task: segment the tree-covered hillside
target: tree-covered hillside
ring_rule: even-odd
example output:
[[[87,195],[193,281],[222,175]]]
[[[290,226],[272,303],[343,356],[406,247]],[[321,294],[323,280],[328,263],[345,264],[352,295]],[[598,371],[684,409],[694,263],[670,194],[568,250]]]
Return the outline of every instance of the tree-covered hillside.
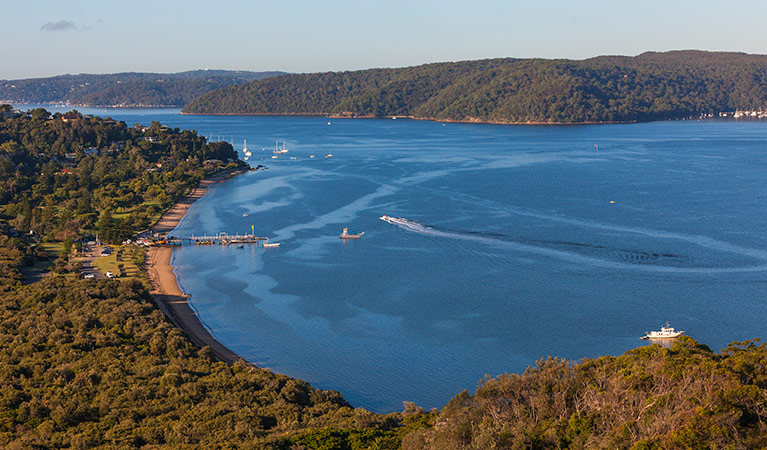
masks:
[[[11,80],[0,80],[0,100],[12,103],[44,104],[51,103],[64,103],[81,106],[182,106],[200,95],[222,87],[265,78],[282,74],[282,72],[258,72],[211,70],[198,70],[169,74],[147,73],[123,73],[99,75],[95,74],[63,75],[46,78]]]
[[[223,142],[209,143],[195,132],[168,128],[154,122],[148,127],[128,127],[125,123],[96,117],[85,117],[76,112],[52,114],[41,108],[14,116],[8,105],[0,105],[0,115],[9,115],[4,119],[0,118],[0,218],[7,220],[15,229],[24,233],[33,232],[50,240],[64,240],[99,231],[104,241],[119,241],[149,226],[160,214],[197,184],[203,176],[226,166],[233,167],[243,165],[230,144]]]
[[[731,344],[718,355],[688,337],[682,337],[669,349],[656,345],[638,348],[620,356],[586,360],[577,364],[551,357],[543,359],[522,374],[508,374],[484,381],[473,396],[466,391],[457,395],[442,409],[433,427],[410,434],[403,439],[403,450],[568,449],[629,449],[636,450],[665,449],[767,449],[767,345],[755,341]]]
[[[681,118],[741,109],[767,110],[767,56],[695,51],[679,51],[664,53],[647,53],[634,57],[606,56],[583,60],[501,59],[432,64],[398,69],[376,69],[348,72],[288,75],[223,88],[204,95],[188,104],[183,112],[194,114],[311,114],[359,117],[411,116],[424,119],[510,123],[567,123],[641,121]]]
[[[335,436],[338,442],[360,443],[359,448],[397,449],[403,428],[399,414],[384,416],[351,407],[338,392],[316,390],[304,382],[241,363],[232,366],[216,361],[208,348],[196,348],[179,329],[175,329],[155,306],[141,282],[109,280],[91,281],[52,276],[31,285],[21,285],[4,271],[0,275],[0,447],[8,449],[89,448],[239,448],[289,449],[300,448],[297,443]],[[11,269],[21,261],[24,251],[18,240],[0,234],[0,267]]]

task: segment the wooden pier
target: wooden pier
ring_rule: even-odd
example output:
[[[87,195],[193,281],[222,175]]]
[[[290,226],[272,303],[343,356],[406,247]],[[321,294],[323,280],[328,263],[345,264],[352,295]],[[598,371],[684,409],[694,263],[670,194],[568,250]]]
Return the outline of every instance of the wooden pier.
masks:
[[[180,241],[186,241],[195,245],[229,245],[252,244],[258,244],[264,241],[268,241],[269,237],[256,236],[252,234],[248,234],[242,235],[238,234],[232,235],[225,233],[220,233],[213,236],[204,235],[202,236],[192,236],[188,238],[181,238]]]
[[[194,235],[187,237],[167,236],[156,234],[150,239],[146,240],[148,245],[158,245],[179,246],[188,244],[199,245],[236,245],[268,243],[269,237],[257,236],[254,234],[230,234],[222,232],[215,235],[202,235],[200,236]]]

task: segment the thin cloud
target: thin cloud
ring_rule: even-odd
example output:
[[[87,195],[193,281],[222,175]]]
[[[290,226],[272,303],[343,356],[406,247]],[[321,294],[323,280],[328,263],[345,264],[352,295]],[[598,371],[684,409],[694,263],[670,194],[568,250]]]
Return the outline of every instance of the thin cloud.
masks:
[[[77,30],[78,28],[74,22],[67,20],[61,20],[57,22],[48,22],[41,26],[41,31],[48,31],[52,32],[61,31]]]

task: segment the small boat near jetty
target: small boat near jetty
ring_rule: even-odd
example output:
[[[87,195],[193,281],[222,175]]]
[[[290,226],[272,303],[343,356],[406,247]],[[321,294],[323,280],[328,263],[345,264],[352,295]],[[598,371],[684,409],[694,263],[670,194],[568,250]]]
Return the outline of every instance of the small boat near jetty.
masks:
[[[673,339],[678,337],[684,333],[684,331],[677,331],[672,327],[670,326],[668,320],[665,326],[661,327],[661,331],[651,331],[647,332],[645,336],[641,337],[641,339]]]
[[[265,248],[275,248],[280,246],[280,243],[269,243],[267,242],[263,244],[264,249]]]
[[[364,234],[364,232],[357,234],[353,234],[348,232],[348,228],[344,227],[342,232],[339,238],[344,239],[357,239],[361,238]]]

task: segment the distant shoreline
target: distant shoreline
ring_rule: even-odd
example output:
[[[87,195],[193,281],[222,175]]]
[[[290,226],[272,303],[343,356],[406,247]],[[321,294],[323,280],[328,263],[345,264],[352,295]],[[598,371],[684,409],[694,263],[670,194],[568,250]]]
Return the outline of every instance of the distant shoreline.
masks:
[[[150,292],[159,308],[173,324],[184,332],[197,345],[201,347],[208,346],[218,360],[231,364],[243,358],[216,340],[204,326],[188,302],[189,295],[183,292],[178,283],[177,278],[170,263],[173,247],[169,246],[156,246],[149,248],[146,264],[151,286]],[[238,169],[214,175],[201,181],[199,185],[170,208],[149,231],[153,233],[167,233],[171,231],[178,225],[194,202],[203,196],[211,185],[247,171],[247,169]]]
[[[499,121],[494,121],[474,119],[441,119],[425,117],[408,116],[400,115],[395,116],[339,115],[331,115],[323,113],[197,113],[185,112],[181,110],[180,115],[201,116],[260,116],[269,117],[273,116],[298,117],[322,117],[330,119],[404,119],[436,122],[443,123],[480,124],[509,125],[532,125],[536,126],[547,125],[561,126],[570,125],[597,125],[620,124],[629,124],[638,123],[638,121],[598,121],[576,122],[531,121],[521,122]]]

